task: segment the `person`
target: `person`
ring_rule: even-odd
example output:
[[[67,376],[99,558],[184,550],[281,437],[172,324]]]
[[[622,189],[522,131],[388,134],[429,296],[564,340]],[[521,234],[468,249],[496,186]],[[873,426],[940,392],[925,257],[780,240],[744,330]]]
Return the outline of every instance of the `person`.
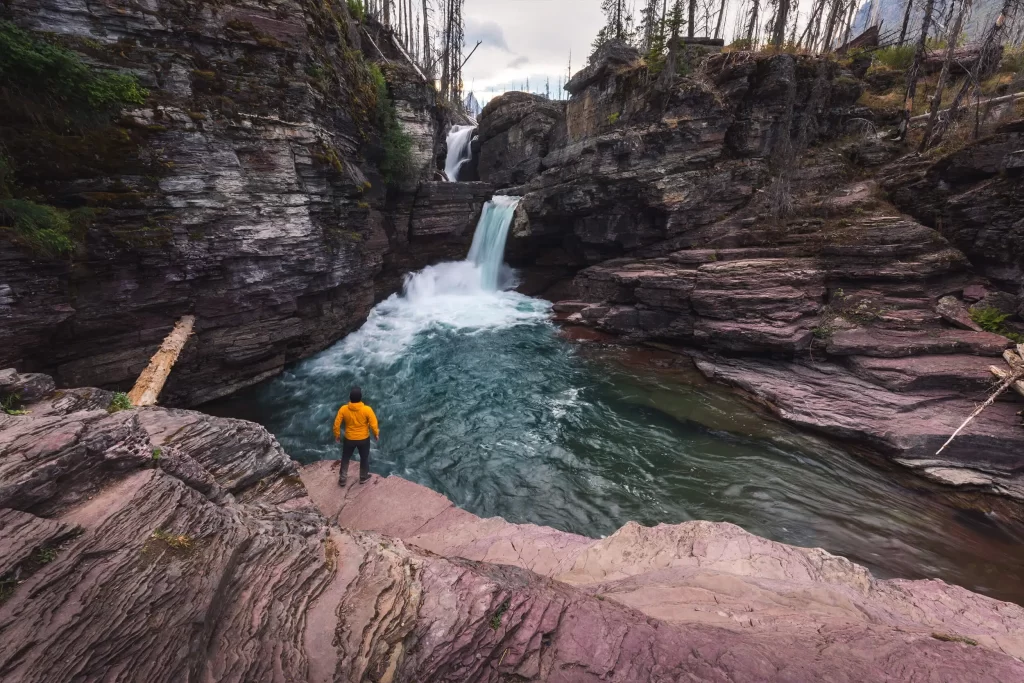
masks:
[[[360,483],[365,483],[369,478],[370,430],[379,443],[379,428],[377,418],[373,410],[362,402],[362,391],[360,387],[354,387],[350,393],[350,402],[340,408],[335,419],[333,429],[336,442],[342,442],[342,455],[339,482],[340,486],[346,486],[348,466],[354,451],[358,449],[360,457]],[[342,425],[344,425],[344,440],[342,441]]]

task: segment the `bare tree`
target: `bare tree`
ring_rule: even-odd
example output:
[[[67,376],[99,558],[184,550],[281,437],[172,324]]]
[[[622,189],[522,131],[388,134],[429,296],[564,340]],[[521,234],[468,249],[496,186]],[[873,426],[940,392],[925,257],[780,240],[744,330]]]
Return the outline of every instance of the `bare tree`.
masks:
[[[969,100],[969,96],[972,92],[977,90],[981,77],[995,66],[998,62],[1003,31],[1007,18],[1014,16],[1021,6],[1021,0],[1005,0],[1001,10],[987,33],[980,49],[979,57],[972,68],[968,77],[960,88],[949,107],[945,118],[939,122],[928,145],[933,146],[939,142],[945,133],[950,123],[956,119],[965,100]],[[976,124],[975,135],[979,132]]]
[[[897,45],[902,46],[905,42],[913,7],[913,0],[906,0],[904,15],[901,29]]]
[[[696,7],[696,0],[688,0],[688,22],[687,33],[688,37],[693,38],[694,34]]]
[[[760,0],[752,0],[750,15],[745,37],[748,42],[751,49],[753,48],[755,39],[755,33],[757,26],[758,14],[760,6]]]
[[[781,46],[785,39],[785,34],[790,6],[790,0],[778,0],[778,7],[776,13],[771,39],[771,44],[777,47]]]
[[[431,47],[430,24],[428,6],[428,0],[423,0],[422,4],[423,16],[422,36],[423,48],[423,63],[427,73],[430,78],[434,78],[436,74],[432,60]]]
[[[714,38],[718,39],[721,35],[722,26],[726,11],[726,0],[721,0],[716,26],[714,34]]]
[[[922,63],[926,52],[926,45],[934,7],[934,0],[925,0],[925,8],[921,31],[911,67],[907,70],[906,81],[906,93],[901,122],[897,136],[900,140],[906,135],[910,120]]]
[[[927,149],[937,119],[942,97],[946,84],[966,12],[969,11],[971,0],[962,0],[955,22],[947,37],[947,47],[943,64],[932,100],[925,132],[920,144],[919,151],[923,152]]]

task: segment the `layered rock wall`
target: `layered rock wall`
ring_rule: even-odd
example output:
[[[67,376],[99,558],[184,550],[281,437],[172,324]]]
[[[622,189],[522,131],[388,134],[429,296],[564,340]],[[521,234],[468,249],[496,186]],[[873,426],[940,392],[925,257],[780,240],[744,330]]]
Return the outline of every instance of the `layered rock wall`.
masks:
[[[197,317],[195,337],[186,347],[162,397],[167,404],[196,404],[226,395],[279,372],[285,364],[317,352],[361,324],[373,303],[395,289],[402,275],[385,269],[385,256],[400,266],[409,245],[419,181],[433,178],[437,139],[444,125],[429,86],[392,60],[385,69],[399,121],[412,138],[412,174],[388,192],[377,170],[380,156],[376,84],[361,50],[370,33],[351,18],[345,2],[196,3],[161,0],[150,6],[109,6],[77,1],[30,3],[14,1],[4,10],[19,25],[66,45],[95,68],[131,72],[150,93],[145,105],[82,133],[44,136],[10,121],[4,123],[4,143],[21,181],[34,186],[59,208],[89,207],[95,218],[74,253],[66,258],[46,257],[26,248],[10,230],[0,230],[0,364],[51,372],[60,384],[129,388],[176,319],[189,312]],[[417,225],[455,207],[427,206]]]

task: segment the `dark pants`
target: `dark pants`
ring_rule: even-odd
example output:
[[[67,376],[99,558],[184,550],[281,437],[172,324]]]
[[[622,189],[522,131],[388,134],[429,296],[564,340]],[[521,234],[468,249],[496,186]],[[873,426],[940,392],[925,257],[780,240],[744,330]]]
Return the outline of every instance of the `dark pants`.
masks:
[[[347,439],[343,439],[342,446],[342,455],[340,477],[347,476],[349,464],[355,450],[358,449],[360,460],[360,481],[367,479],[370,473],[369,467],[370,449],[370,438],[365,438],[367,439],[355,441]]]

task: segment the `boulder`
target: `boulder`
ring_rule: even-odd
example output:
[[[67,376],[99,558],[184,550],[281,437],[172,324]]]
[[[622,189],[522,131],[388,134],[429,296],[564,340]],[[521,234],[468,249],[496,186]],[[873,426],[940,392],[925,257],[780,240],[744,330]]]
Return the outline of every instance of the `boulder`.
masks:
[[[945,320],[954,326],[969,330],[982,331],[982,329],[971,317],[970,312],[964,304],[958,299],[952,296],[946,296],[940,299],[936,307],[936,312]]]

